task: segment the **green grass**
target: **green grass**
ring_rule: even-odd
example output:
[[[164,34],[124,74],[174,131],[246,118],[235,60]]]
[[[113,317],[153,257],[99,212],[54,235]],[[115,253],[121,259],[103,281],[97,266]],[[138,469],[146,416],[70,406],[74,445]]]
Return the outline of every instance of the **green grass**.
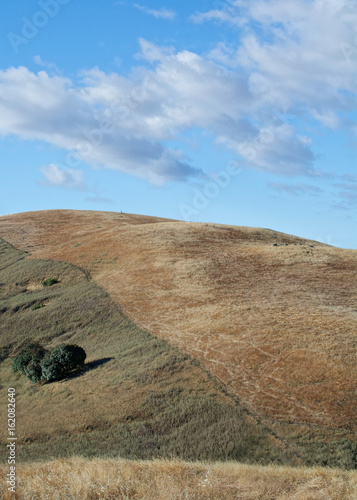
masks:
[[[357,469],[357,447],[355,434],[347,429],[338,429],[297,425],[280,424],[280,427],[290,427],[285,431],[288,432],[289,438],[299,450],[300,455],[308,466],[312,466],[316,464],[332,467],[340,467],[346,469]]]
[[[31,310],[34,311],[38,309],[40,309],[44,307],[45,307],[43,303],[39,303],[41,304],[38,304],[34,306],[33,306]]]
[[[314,438],[307,442],[298,444],[295,451],[278,439],[265,427],[245,411],[236,399],[232,398],[216,380],[199,367],[199,363],[161,340],[140,329],[123,314],[107,293],[90,280],[82,270],[70,264],[47,260],[27,259],[25,254],[0,239],[0,354],[1,402],[6,401],[7,387],[16,388],[16,422],[18,461],[24,461],[76,455],[149,459],[178,457],[187,460],[237,460],[248,463],[262,463],[294,464],[321,463],[348,466],[346,443],[334,449],[333,458],[328,447],[316,447]],[[82,372],[68,377],[63,381],[44,384],[31,384],[26,377],[12,372],[12,356],[28,340],[38,341],[49,349],[60,343],[74,343],[83,347],[88,355]],[[43,287],[42,283],[49,276],[57,280],[56,286]],[[0,458],[6,460],[6,448],[1,446]],[[1,439],[6,440],[6,430],[3,425]],[[1,421],[6,422],[6,414],[1,414]],[[0,408],[5,412],[5,403]]]
[[[49,278],[45,280],[42,283],[43,286],[46,287],[51,286],[58,283],[58,280],[55,278]]]

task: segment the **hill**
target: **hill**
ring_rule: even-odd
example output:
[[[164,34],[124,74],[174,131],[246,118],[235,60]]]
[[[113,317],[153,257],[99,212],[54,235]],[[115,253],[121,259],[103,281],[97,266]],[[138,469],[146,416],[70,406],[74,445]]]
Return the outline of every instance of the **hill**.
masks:
[[[212,374],[240,404],[246,415],[303,463],[319,463],[352,467],[356,464],[356,338],[356,313],[354,295],[356,288],[356,251],[339,249],[315,242],[265,229],[191,223],[128,214],[55,210],[0,217],[0,236],[17,248],[30,253],[25,262],[35,259],[51,259],[72,264],[108,292],[115,303],[119,304],[122,312],[139,327],[168,342],[182,352],[199,360],[201,367]],[[92,352],[97,357],[104,356],[97,345]]]
[[[105,291],[97,286],[84,271],[71,264],[55,261],[26,258],[25,254],[0,239],[1,271],[0,311],[1,315],[0,346],[1,357],[0,370],[1,381],[0,398],[6,402],[8,386],[16,390],[16,450],[18,462],[75,455],[137,458],[178,457],[189,459],[222,460],[235,459],[250,462],[300,463],[292,451],[245,411],[211,376],[200,368],[195,360],[137,327],[121,312]],[[75,343],[85,348],[88,358],[82,369],[70,374],[63,380],[45,384],[31,384],[27,378],[12,370],[12,358],[26,341],[37,341],[49,349],[61,343]],[[8,433],[5,426],[0,430],[1,442],[7,442]],[[0,457],[6,462],[8,451],[5,445],[0,447]],[[51,286],[42,286],[49,278],[56,282]],[[0,406],[5,422],[7,405]]]

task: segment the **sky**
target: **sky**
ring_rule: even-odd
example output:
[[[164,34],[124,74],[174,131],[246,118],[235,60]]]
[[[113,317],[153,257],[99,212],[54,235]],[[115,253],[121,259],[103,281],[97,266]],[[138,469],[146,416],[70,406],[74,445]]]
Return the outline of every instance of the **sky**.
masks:
[[[47,0],[3,3],[0,27],[0,154],[1,160],[0,215],[37,210],[58,209],[104,210],[158,216],[196,222],[207,222],[268,228],[320,241],[343,248],[356,248],[357,142],[356,108],[357,78],[357,4],[355,0],[286,0],[152,1]]]

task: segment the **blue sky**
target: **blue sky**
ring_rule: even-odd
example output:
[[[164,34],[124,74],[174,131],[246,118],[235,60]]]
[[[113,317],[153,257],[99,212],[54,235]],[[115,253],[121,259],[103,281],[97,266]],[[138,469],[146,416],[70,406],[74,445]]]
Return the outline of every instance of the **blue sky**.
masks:
[[[356,2],[349,0],[245,0],[179,2],[154,0],[142,2],[85,0],[29,0],[3,4],[0,31],[0,142],[1,164],[0,214],[59,208],[120,211],[202,222],[212,222],[269,228],[314,239],[345,248],[357,248],[356,220],[357,164],[356,150],[357,16]]]

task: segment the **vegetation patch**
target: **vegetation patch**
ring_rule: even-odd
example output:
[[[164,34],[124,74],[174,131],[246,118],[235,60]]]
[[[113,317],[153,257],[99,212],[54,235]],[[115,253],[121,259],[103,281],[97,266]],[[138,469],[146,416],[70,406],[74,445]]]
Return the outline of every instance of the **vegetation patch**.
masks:
[[[15,357],[13,361],[13,370],[15,374],[18,371],[23,374],[26,374],[26,370],[28,366],[31,362],[39,363],[46,354],[47,350],[37,343],[31,342],[25,345]]]
[[[31,310],[34,311],[42,308],[46,306],[42,303],[38,304],[35,304],[37,305],[33,306]]]
[[[84,363],[86,356],[84,349],[76,345],[71,345],[61,344],[49,351],[36,342],[32,342],[25,345],[15,357],[13,361],[13,370],[15,374],[18,371],[28,377],[30,381],[34,383],[43,379],[47,381],[59,380],[67,374],[80,366]]]
[[[44,287],[48,287],[58,283],[58,280],[54,278],[49,278],[45,280],[42,283],[42,284]]]

